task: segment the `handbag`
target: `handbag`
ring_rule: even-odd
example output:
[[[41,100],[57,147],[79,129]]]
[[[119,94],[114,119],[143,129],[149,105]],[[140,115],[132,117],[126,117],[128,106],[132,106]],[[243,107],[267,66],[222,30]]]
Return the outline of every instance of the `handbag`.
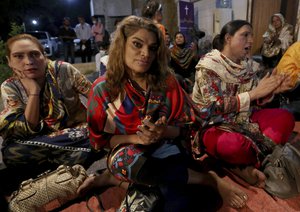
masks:
[[[50,211],[61,206],[65,203],[78,197],[77,190],[79,186],[83,183],[87,176],[86,170],[80,165],[75,165],[71,167],[64,165],[60,165],[57,169],[51,172],[48,171],[40,175],[35,179],[30,179],[22,182],[18,190],[13,192],[11,200],[9,203],[9,210],[12,212],[33,212]]]
[[[128,188],[126,195],[119,208],[119,212],[145,212],[162,211],[157,208],[160,208],[161,204],[161,194],[159,188],[157,187],[144,186],[144,185],[131,184]]]
[[[296,195],[300,194],[300,152],[298,148],[290,143],[287,143],[283,146],[276,146],[273,152],[266,157],[262,164],[263,171],[266,176],[265,186],[265,190],[270,194],[284,199],[296,196]]]

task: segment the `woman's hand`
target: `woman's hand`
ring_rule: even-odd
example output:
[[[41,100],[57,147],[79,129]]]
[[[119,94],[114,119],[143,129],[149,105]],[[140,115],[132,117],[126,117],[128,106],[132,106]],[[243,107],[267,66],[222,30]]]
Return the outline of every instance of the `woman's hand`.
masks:
[[[15,73],[21,82],[25,89],[27,94],[29,95],[32,94],[39,94],[41,89],[39,85],[35,79],[28,78],[24,73],[23,71],[18,70],[14,68],[13,69],[14,73]]]
[[[285,78],[285,76],[276,74],[275,68],[272,73],[273,74],[268,73],[259,81],[258,85],[254,89],[249,92],[251,102],[252,101],[258,99],[263,98],[271,94],[278,88]]]
[[[274,90],[274,94],[284,93],[285,92],[292,89],[294,87],[293,85],[293,81],[291,76],[289,75],[283,75],[284,78],[281,84]]]
[[[139,125],[137,129],[141,130],[136,133],[139,139],[138,143],[141,144],[145,145],[149,145],[153,143],[155,143],[162,139],[165,132],[167,128],[166,123],[166,117],[164,116],[160,118],[154,123],[151,122],[151,117],[147,117],[142,121],[143,125]]]

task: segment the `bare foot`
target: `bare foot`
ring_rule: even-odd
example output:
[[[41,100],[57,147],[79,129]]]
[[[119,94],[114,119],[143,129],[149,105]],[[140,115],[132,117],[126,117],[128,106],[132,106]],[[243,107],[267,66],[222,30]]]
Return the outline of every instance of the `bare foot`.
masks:
[[[263,188],[265,187],[265,183],[266,177],[263,172],[260,171],[252,166],[247,166],[246,168],[242,169],[239,168],[231,169],[231,171],[243,179],[251,185],[261,188]]]
[[[87,177],[77,190],[77,193],[81,195],[94,188],[97,188],[107,186],[115,186],[120,185],[121,181],[120,181],[113,176],[108,170],[105,170],[102,174],[95,176],[97,175],[92,175]],[[124,181],[123,185],[125,183]]]
[[[241,208],[245,206],[248,199],[248,198],[247,194],[231,183],[227,182],[223,179],[218,176],[215,172],[211,171],[209,171],[209,172],[214,179],[216,180],[217,184],[217,188],[222,198],[224,203],[234,208]]]

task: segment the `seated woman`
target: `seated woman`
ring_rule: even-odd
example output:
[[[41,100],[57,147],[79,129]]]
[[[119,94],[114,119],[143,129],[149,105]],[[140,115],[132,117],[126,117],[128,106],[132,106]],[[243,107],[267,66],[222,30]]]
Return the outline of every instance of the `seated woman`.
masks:
[[[196,67],[195,85],[193,90],[192,99],[198,104],[201,109],[213,107],[215,108],[210,121],[210,125],[203,134],[203,144],[207,153],[221,160],[238,175],[243,178],[249,183],[260,187],[264,187],[265,174],[258,170],[260,161],[264,156],[272,151],[272,147],[276,144],[283,144],[287,142],[294,126],[294,120],[292,114],[283,109],[262,109],[258,106],[266,102],[271,101],[273,95],[287,89],[289,79],[282,75],[270,74],[266,74],[259,82],[257,75],[258,66],[250,57],[251,48],[253,43],[253,36],[252,27],[247,21],[239,20],[235,20],[226,24],[222,29],[219,35],[215,36],[214,43],[215,49],[208,53],[201,59]],[[263,145],[265,149],[257,149]]]
[[[88,102],[88,119],[91,143],[96,150],[107,149],[114,149],[108,160],[108,165],[113,175],[107,171],[100,175],[89,177],[79,189],[78,192],[84,192],[93,187],[108,185],[121,185],[126,188],[129,182],[142,185],[175,187],[179,185],[193,184],[204,185],[214,188],[220,193],[225,203],[237,208],[244,206],[247,198],[246,194],[232,185],[228,184],[214,172],[202,173],[188,168],[186,157],[175,142],[177,138],[183,135],[185,124],[191,120],[191,110],[185,103],[187,98],[172,72],[168,69],[167,48],[164,43],[162,34],[151,20],[130,15],[121,22],[115,34],[115,38],[109,51],[109,58],[106,75],[95,80]],[[184,210],[185,206],[181,205],[176,210]],[[167,203],[170,196],[165,195]]]
[[[7,55],[8,63],[13,72],[13,76],[1,84],[1,94],[4,105],[4,109],[0,115],[0,133],[3,139],[3,146],[2,150],[4,162],[8,168],[18,168],[27,167],[23,170],[31,170],[19,173],[34,175],[35,171],[39,173],[43,170],[63,164],[69,165],[78,164],[88,165],[94,154],[90,146],[89,142],[86,119],[86,108],[81,102],[79,95],[87,96],[91,87],[91,83],[76,69],[71,64],[63,62],[55,62],[47,59],[42,46],[36,38],[27,34],[19,34],[7,40]]]
[[[264,64],[266,68],[275,68],[284,53],[293,42],[293,26],[285,22],[285,20],[282,14],[278,13],[277,13],[273,15],[272,14],[270,21],[270,23],[268,29],[263,35],[263,41],[262,52],[263,64]]]
[[[175,35],[174,42],[174,46],[171,48],[170,53],[171,57],[170,64],[171,68],[173,69],[175,73],[185,78],[189,79],[193,82],[194,81],[195,67],[198,61],[197,54],[194,48],[196,48],[194,43],[192,43],[192,47],[188,46],[187,45],[186,40],[184,34],[180,32],[176,32]]]

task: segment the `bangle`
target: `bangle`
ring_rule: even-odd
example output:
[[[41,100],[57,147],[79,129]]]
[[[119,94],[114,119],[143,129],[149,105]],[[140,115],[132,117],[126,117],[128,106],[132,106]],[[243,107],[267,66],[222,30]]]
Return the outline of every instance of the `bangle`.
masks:
[[[39,96],[41,94],[29,94],[29,96]]]

